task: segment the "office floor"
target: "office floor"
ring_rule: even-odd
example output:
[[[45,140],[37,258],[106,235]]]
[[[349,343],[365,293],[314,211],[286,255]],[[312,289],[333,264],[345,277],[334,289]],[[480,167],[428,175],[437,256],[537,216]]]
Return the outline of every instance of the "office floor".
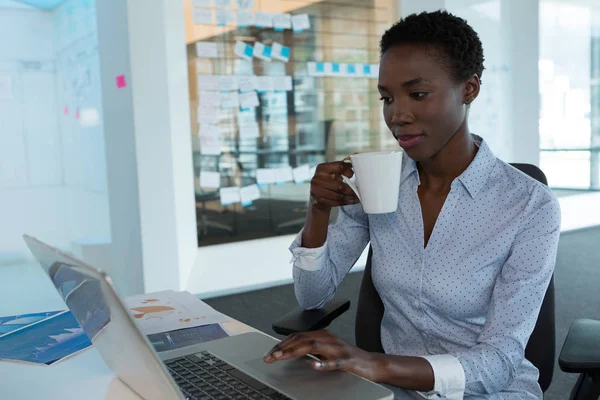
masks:
[[[600,257],[596,246],[600,241],[600,227],[582,230],[563,233],[561,237],[555,274],[556,292],[557,358],[572,321],[578,318],[600,319],[600,297],[596,294],[600,285]],[[297,306],[292,285],[284,285],[272,288],[205,300],[216,309],[260,330],[272,333],[271,322]],[[354,300],[349,312],[340,317],[331,327],[332,331],[349,342],[354,342],[354,322],[358,292],[362,272],[348,274],[338,291],[336,297]],[[563,400],[568,398],[577,376],[563,373],[557,365],[551,387],[545,396],[545,400]]]

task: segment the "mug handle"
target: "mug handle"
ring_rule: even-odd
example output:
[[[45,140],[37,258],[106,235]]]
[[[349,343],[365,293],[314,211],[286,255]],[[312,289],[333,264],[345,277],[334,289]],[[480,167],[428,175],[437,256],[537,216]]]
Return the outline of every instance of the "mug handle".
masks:
[[[343,180],[353,191],[357,196],[359,200],[359,201],[363,202],[362,201],[358,188],[354,182],[349,178],[344,175],[341,175],[341,176]],[[351,164],[351,161],[349,156],[343,160],[343,162]]]

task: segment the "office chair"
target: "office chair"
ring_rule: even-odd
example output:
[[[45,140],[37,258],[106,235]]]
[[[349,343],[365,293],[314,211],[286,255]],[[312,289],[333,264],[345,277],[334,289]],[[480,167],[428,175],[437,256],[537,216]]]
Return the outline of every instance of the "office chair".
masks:
[[[564,343],[559,360],[562,371],[581,374],[571,394],[570,400],[597,400],[600,396],[600,321],[580,320],[574,323]],[[536,324],[525,350],[525,357],[540,370],[538,382],[544,392],[549,388],[553,376],[555,357],[555,308],[554,277],[552,277],[545,295]],[[371,269],[372,248],[370,248],[360,288],[355,325],[356,346],[366,351],[383,353],[380,336],[380,328],[384,310],[383,304],[372,282]],[[285,336],[297,332],[324,329],[336,318],[349,309],[350,301],[343,299],[334,299],[319,310],[304,310],[298,307],[273,324],[274,332]],[[514,168],[547,185],[546,177],[540,169],[535,166],[527,164],[511,164]]]

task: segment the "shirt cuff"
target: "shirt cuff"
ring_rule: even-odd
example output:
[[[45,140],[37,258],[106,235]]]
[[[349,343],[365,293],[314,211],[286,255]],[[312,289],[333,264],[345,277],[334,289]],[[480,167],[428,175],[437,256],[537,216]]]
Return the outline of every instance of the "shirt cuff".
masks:
[[[429,392],[416,392],[421,396],[428,399],[462,400],[464,395],[465,385],[465,374],[461,362],[455,357],[448,354],[423,356],[430,364],[434,373],[434,390]]]
[[[321,247],[315,248],[307,248],[301,247],[303,228],[296,236],[296,237],[289,249],[292,254],[292,258],[291,262],[294,266],[307,271],[316,271],[321,269],[325,266],[327,257],[326,256],[327,252],[326,241]]]

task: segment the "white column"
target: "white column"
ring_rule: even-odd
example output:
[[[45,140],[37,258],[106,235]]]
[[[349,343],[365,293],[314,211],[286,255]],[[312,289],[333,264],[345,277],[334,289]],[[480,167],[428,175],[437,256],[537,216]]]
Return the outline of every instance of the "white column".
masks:
[[[103,0],[97,2],[99,51],[101,68],[110,212],[112,237],[110,274],[123,295],[168,289],[179,290],[184,288],[195,259],[197,245],[187,69],[183,5],[180,1],[158,0]],[[126,87],[118,88],[117,76],[125,76]]]

